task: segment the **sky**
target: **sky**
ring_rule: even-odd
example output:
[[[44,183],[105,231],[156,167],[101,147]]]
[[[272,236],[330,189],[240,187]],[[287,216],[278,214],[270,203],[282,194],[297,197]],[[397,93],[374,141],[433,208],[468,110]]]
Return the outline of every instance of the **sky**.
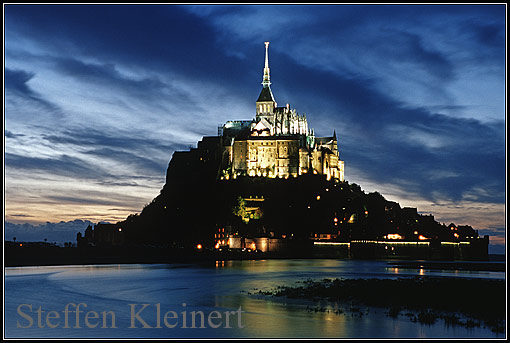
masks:
[[[249,120],[255,117],[255,102],[260,92],[264,65],[265,41],[269,41],[269,60],[273,94],[280,107],[288,103],[306,117],[317,136],[327,136],[336,131],[341,159],[345,161],[345,180],[358,184],[367,192],[379,191],[387,199],[432,215],[440,222],[471,225],[482,234],[490,234],[494,251],[504,252],[505,231],[506,175],[505,5],[53,5],[5,5],[4,72],[4,155],[5,171],[4,202],[5,234],[42,231],[57,224],[75,230],[77,223],[121,221],[157,196],[165,181],[166,169],[174,151],[188,150],[204,136],[216,135],[218,126],[229,120]]]

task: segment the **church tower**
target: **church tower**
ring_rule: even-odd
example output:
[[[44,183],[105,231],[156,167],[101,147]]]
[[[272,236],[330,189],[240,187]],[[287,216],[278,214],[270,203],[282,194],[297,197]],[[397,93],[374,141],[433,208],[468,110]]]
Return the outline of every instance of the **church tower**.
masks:
[[[336,131],[329,137],[315,137],[313,129],[309,128],[306,116],[300,114],[288,104],[283,107],[278,107],[270,87],[270,71],[268,57],[269,42],[265,42],[265,63],[263,71],[262,89],[256,103],[256,116],[255,120],[229,121],[223,126],[221,133],[226,138],[225,152],[229,152],[224,164],[221,179],[237,178],[239,176],[281,178],[297,177],[307,173],[320,174],[325,175],[328,180],[332,179],[343,181],[344,163],[339,159]]]
[[[261,92],[256,102],[256,110],[257,118],[261,117],[272,116],[277,105],[271,90],[270,87],[270,72],[268,58],[268,50],[269,42],[265,42],[265,65],[263,73],[263,79],[262,83],[263,87]]]

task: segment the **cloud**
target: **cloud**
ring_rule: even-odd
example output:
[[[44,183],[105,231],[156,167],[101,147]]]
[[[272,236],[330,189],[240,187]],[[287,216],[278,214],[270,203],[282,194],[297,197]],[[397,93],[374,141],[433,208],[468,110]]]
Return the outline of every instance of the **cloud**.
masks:
[[[154,187],[154,193],[174,150],[185,150],[206,134],[215,134],[216,125],[230,119],[252,119],[255,100],[260,90],[263,62],[263,41],[269,40],[272,89],[280,106],[288,102],[301,113],[305,112],[317,135],[329,135],[336,129],[342,159],[346,161],[346,178],[352,182],[367,181],[411,198],[442,204],[447,201],[458,205],[471,201],[501,204],[505,199],[505,78],[505,7],[473,5],[449,6],[352,5],[262,6],[54,6],[8,5],[6,9],[6,104],[6,167],[30,172],[40,181],[45,174],[66,175],[91,187],[102,186],[106,189]],[[66,119],[48,119],[40,114],[51,110],[44,102],[57,106]],[[10,189],[18,187],[19,178],[8,178]]]
[[[385,41],[384,47],[388,50],[384,52],[386,56],[393,59],[399,63],[414,63],[413,68],[424,70],[438,82],[447,82],[455,78],[455,65],[450,61],[446,55],[437,50],[426,47],[422,37],[416,34],[407,32],[389,31],[382,34],[378,39]]]
[[[115,90],[123,92],[134,100],[143,99],[143,101],[154,100],[161,101],[170,96],[173,104],[178,106],[187,110],[194,109],[194,103],[191,99],[189,94],[183,90],[170,84],[171,80],[163,81],[161,77],[157,76],[146,77],[142,76],[135,77],[126,75],[120,72],[115,65],[111,63],[105,64],[87,63],[71,58],[53,58],[55,70],[67,77],[72,77],[80,81],[80,83],[102,86],[111,91]]]
[[[163,71],[173,71],[182,75],[200,78],[204,76],[203,70],[208,70],[219,76],[222,71],[215,68],[214,62],[221,53],[221,47],[215,46],[211,29],[207,23],[190,14],[180,7],[175,5],[161,6],[140,5],[134,6],[91,6],[41,6],[36,8],[31,6],[14,6],[6,8],[10,19],[6,23],[8,29],[19,35],[30,38],[39,48],[52,53],[60,52],[60,57],[65,51],[68,56],[80,56],[95,60],[114,61],[139,69],[141,65]],[[205,55],[210,59],[209,63],[203,63]],[[181,30],[186,26],[186,34]],[[48,36],[52,37],[51,41],[46,40]],[[51,21],[46,20],[51,17]]]
[[[17,92],[33,98],[35,95],[33,91],[27,86],[27,82],[34,77],[35,74],[33,73],[26,72],[22,70],[11,70],[7,68],[4,75],[6,83],[6,88]]]
[[[135,172],[130,176],[141,176],[149,178],[154,175],[164,175],[171,154],[176,150],[183,150],[188,149],[186,145],[174,143],[165,143],[160,140],[150,138],[136,137],[124,132],[102,132],[92,129],[86,131],[80,130],[67,130],[57,135],[43,135],[43,139],[55,145],[72,146],[81,151],[81,154],[91,158],[96,162],[108,160],[122,166],[122,170],[127,171],[131,170]],[[113,181],[109,180],[102,183],[113,185],[128,184],[137,184],[132,182]],[[101,175],[103,181],[105,176]],[[118,171],[114,172],[118,175]]]
[[[416,106],[466,106],[474,100],[473,93],[490,99],[498,93],[496,102],[503,103],[505,94],[495,91],[494,80],[487,82],[497,72],[501,88],[504,84],[504,45],[502,41],[492,50],[498,57],[480,63],[480,58],[484,58],[486,47],[472,37],[473,28],[468,26],[470,22],[491,23],[503,33],[505,28],[504,7],[476,6],[356,6],[335,5],[331,6],[259,6],[236,8],[226,13],[211,11],[203,8],[185,7],[193,12],[207,18],[221,34],[223,45],[250,46],[248,53],[252,53],[252,44],[268,40],[272,41],[270,56],[285,54],[296,63],[314,69],[353,79],[364,79],[376,89],[386,92],[399,101]],[[472,110],[463,112],[463,116],[483,118],[497,114]],[[309,84],[307,75],[301,75],[301,81],[295,85]],[[287,18],[285,24],[280,26],[281,17]],[[257,26],[265,26],[264,31],[257,30]],[[481,89],[480,82],[488,83]],[[455,91],[460,87],[464,88],[462,92]],[[273,66],[272,70],[279,70]]]
[[[5,138],[10,138],[15,139],[19,137],[23,137],[26,135],[22,134],[16,134],[8,130],[5,130]]]
[[[141,174],[145,175],[162,174],[166,173],[166,164],[159,163],[152,158],[143,157],[132,153],[106,148],[101,148],[87,151],[86,153],[95,157],[102,159],[106,158],[115,160],[121,164],[126,167],[131,167],[136,170]]]
[[[44,98],[29,87],[28,82],[35,77],[35,73],[29,72],[22,70],[12,70],[8,68],[5,68],[5,83],[6,97],[8,98],[13,96],[26,101],[54,114],[59,114],[60,110],[57,106]]]
[[[45,157],[31,157],[8,153],[5,153],[5,166],[8,168],[43,171],[50,174],[83,179],[100,179],[108,177],[112,177],[112,175],[106,172],[93,167],[84,161],[78,158],[66,155],[55,157],[43,158]]]
[[[123,149],[128,151],[147,152],[146,149],[152,149],[168,151],[185,147],[185,145],[171,143],[169,144],[159,139],[143,137],[139,137],[133,133],[125,132],[109,127],[102,131],[94,128],[87,128],[86,130],[69,127],[67,129],[57,134],[44,134],[41,138],[54,144],[66,144],[80,147],[85,146],[91,148],[101,148],[106,147],[110,148]],[[169,139],[174,138],[170,132]]]
[[[409,192],[437,202],[441,198],[458,201],[476,188],[486,188],[485,195],[477,191],[475,196],[479,201],[504,202],[504,172],[505,168],[504,129],[504,121],[486,123],[473,119],[452,117],[420,107],[412,107],[396,101],[388,94],[373,87],[362,79],[354,80],[298,66],[287,60],[278,62],[283,74],[290,76],[284,82],[289,85],[295,98],[302,99],[311,98],[307,89],[292,87],[300,80],[302,75],[308,75],[307,82],[314,85],[314,101],[307,104],[311,110],[320,113],[308,116],[311,125],[315,127],[316,133],[331,130],[331,126],[336,128],[342,156],[346,161],[346,175],[353,176],[349,172],[350,168],[363,171],[365,176],[377,182],[392,182],[397,185],[406,186]],[[318,120],[321,125],[313,125]],[[279,95],[275,92],[277,100]]]
[[[85,194],[79,194],[75,196],[55,195],[49,195],[45,197],[51,202],[57,203],[76,204],[99,205],[120,206],[124,206],[129,203],[139,200],[137,197],[134,197],[127,194],[123,195],[113,195],[113,194],[106,198],[101,195],[105,195],[95,192],[88,191],[90,192],[82,192]],[[137,212],[141,209],[136,209]],[[117,199],[114,197],[117,196]],[[125,211],[125,208],[122,210]]]
[[[73,220],[73,221],[54,223],[47,222],[47,223],[38,225],[26,224],[16,224],[6,221],[4,235],[5,240],[13,240],[13,237],[16,237],[16,241],[20,242],[27,241],[42,241],[46,239],[50,242],[58,242],[56,243],[71,242],[76,243],[76,238],[78,231],[83,233],[87,226],[93,224],[91,221]]]
[[[501,25],[492,23],[487,24],[483,23],[482,24],[474,23],[470,23],[474,37],[476,37],[478,43],[485,45],[488,47],[495,48],[498,50],[505,38],[505,33],[504,29]]]

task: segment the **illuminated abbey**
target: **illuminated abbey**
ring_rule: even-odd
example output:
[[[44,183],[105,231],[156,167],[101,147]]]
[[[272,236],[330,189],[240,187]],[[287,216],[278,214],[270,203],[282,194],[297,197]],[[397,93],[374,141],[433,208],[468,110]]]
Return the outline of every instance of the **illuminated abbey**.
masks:
[[[196,252],[217,261],[255,251],[272,254],[268,256],[336,258],[340,256],[357,258],[400,257],[419,259],[488,259],[489,236],[480,237],[472,227],[440,224],[432,215],[420,215],[416,208],[401,207],[398,203],[386,200],[379,192],[366,194],[359,185],[344,181],[344,162],[340,160],[335,132],[329,137],[315,137],[313,129],[309,128],[306,116],[299,114],[288,106],[278,107],[271,89],[268,55],[268,42],[266,42],[265,61],[261,91],[256,103],[254,120],[229,121],[219,127],[218,135],[206,136],[188,151],[174,151],[168,166],[165,185],[158,196],[137,215],[131,215],[124,221],[113,224],[99,224],[76,237],[80,246],[134,246],[147,244],[151,246],[178,247],[177,254],[190,247]]]
[[[226,122],[220,129],[229,162],[225,165],[221,177],[227,179],[243,175],[269,177],[287,178],[309,173],[326,175],[327,180],[333,179],[344,182],[344,162],[339,159],[338,144],[335,131],[331,137],[315,137],[313,129],[309,128],[306,116],[298,114],[296,110],[290,108],[289,104],[283,107],[278,107],[271,89],[268,49],[269,42],[265,42],[265,64],[263,73],[262,90],[256,102],[256,115],[254,120],[230,121]]]

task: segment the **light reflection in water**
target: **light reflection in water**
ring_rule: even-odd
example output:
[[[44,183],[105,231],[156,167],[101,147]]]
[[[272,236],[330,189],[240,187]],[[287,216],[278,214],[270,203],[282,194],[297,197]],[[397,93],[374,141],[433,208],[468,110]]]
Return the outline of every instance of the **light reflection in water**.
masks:
[[[423,268],[417,270],[389,267],[384,261],[326,260],[247,260],[243,261],[216,261],[208,266],[188,265],[127,265],[48,267],[36,269],[6,268],[6,313],[15,313],[6,317],[6,337],[16,331],[16,309],[19,299],[32,304],[46,303],[57,309],[63,308],[67,302],[86,302],[91,309],[109,306],[118,313],[120,321],[132,302],[143,303],[160,303],[163,309],[179,309],[184,301],[190,310],[197,309],[205,312],[235,310],[241,307],[246,328],[225,330],[199,329],[195,331],[154,331],[128,329],[113,331],[86,331],[90,337],[162,337],[267,337],[366,338],[447,337],[451,338],[468,337],[495,337],[489,329],[475,328],[468,332],[465,328],[446,328],[442,322],[427,326],[411,322],[408,317],[389,318],[383,309],[370,309],[369,313],[363,315],[350,311],[346,305],[321,301],[285,299],[257,294],[261,290],[270,290],[282,285],[291,286],[308,279],[319,280],[326,278],[390,278],[421,275],[425,273]],[[39,329],[31,332],[33,337],[70,337],[79,333],[57,328],[50,332]],[[501,274],[485,272],[448,271],[450,276],[501,277]],[[445,275],[431,270],[426,275]],[[19,332],[19,337],[26,337],[27,331]]]

